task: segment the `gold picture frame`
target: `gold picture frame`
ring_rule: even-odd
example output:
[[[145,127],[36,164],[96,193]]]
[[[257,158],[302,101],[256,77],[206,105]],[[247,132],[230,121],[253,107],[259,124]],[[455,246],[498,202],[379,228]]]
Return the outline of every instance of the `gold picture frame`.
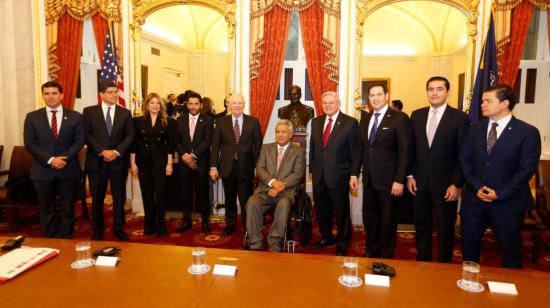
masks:
[[[389,94],[391,95],[391,78],[362,78],[361,85],[361,104],[364,105],[368,103],[368,90],[371,85],[376,84],[380,84],[380,83],[385,85],[387,89]],[[389,98],[388,101],[392,101]]]

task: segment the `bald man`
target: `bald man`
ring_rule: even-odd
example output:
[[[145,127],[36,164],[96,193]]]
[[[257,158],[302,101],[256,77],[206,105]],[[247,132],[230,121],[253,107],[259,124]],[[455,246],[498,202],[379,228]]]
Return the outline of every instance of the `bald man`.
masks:
[[[254,168],[258,159],[262,143],[262,135],[258,119],[244,114],[245,100],[242,94],[234,93],[230,99],[229,104],[232,114],[218,119],[217,120],[213,138],[210,165],[210,176],[213,181],[217,181],[221,176],[225,193],[226,227],[222,233],[223,237],[230,235],[235,231],[236,226],[237,208],[236,204],[237,196],[241,207],[242,224],[244,229],[246,222],[246,204],[253,191]]]

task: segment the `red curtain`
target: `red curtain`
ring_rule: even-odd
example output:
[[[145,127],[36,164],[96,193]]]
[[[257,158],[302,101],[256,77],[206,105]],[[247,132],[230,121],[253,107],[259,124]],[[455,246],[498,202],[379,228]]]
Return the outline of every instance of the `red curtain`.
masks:
[[[317,115],[323,114],[321,98],[322,94],[327,91],[336,91],[338,84],[328,79],[330,71],[324,64],[330,60],[326,55],[328,48],[323,45],[323,41],[324,13],[317,4],[313,4],[307,9],[300,13],[300,22],[308,72],[308,76]]]
[[[504,46],[504,53],[498,57],[500,77],[499,78],[500,83],[507,84],[514,87],[520,63],[531,18],[533,8],[533,4],[525,0],[520,3],[512,10],[510,36],[510,42]]]
[[[108,23],[106,19],[97,12],[92,18],[93,27],[99,59],[100,66],[102,65],[102,61],[105,45],[105,41],[108,30]]]
[[[60,83],[64,90],[63,108],[73,109],[74,105],[78,81],[82,48],[83,23],[73,18],[66,12],[58,21],[57,48],[57,57],[60,68],[57,81]]]
[[[259,119],[263,135],[265,134],[270,118],[276,95],[282,70],[288,35],[290,20],[290,12],[276,6],[264,15],[264,22],[263,43],[260,47],[263,53],[260,59],[261,66],[258,68],[259,76],[251,81],[251,113]]]

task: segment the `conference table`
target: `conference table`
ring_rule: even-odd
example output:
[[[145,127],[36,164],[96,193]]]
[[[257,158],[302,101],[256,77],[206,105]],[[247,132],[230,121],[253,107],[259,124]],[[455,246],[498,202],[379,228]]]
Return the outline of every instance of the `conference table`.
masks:
[[[515,296],[489,292],[487,287],[483,293],[469,293],[458,288],[456,282],[461,276],[461,265],[394,260],[359,259],[361,277],[371,272],[365,267],[374,261],[382,261],[395,267],[397,275],[391,278],[391,287],[368,286],[364,285],[355,288],[343,287],[337,280],[342,272],[343,257],[318,255],[261,252],[207,248],[207,263],[213,268],[215,264],[236,265],[238,269],[234,277],[213,275],[211,271],[202,275],[191,275],[186,271],[192,261],[191,247],[143,244],[123,242],[92,242],[92,250],[108,246],[121,247],[120,260],[116,267],[93,266],[85,269],[73,269],[69,266],[75,259],[75,245],[79,240],[28,238],[23,245],[31,247],[46,247],[60,249],[59,255],[0,285],[0,307],[240,307],[464,307],[544,307],[550,303],[550,273],[532,271],[482,267],[480,279],[483,283],[490,281],[515,283],[519,294]],[[0,237],[2,243],[9,238]]]

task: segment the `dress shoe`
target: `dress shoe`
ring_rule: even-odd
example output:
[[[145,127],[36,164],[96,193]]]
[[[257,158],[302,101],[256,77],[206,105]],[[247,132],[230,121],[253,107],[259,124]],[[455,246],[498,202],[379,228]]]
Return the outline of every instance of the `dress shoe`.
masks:
[[[321,240],[313,244],[313,248],[323,248],[325,247],[334,245],[334,239],[321,239]]]
[[[207,235],[211,233],[211,230],[208,223],[203,223],[202,225],[202,229],[203,233]]]
[[[232,227],[228,226],[226,226],[221,235],[223,236],[227,236],[231,235],[235,232],[235,228],[233,225]]]
[[[102,240],[103,235],[103,231],[94,231],[92,236],[91,240],[98,241]]]
[[[119,239],[124,241],[129,239],[129,237],[127,233],[123,230],[117,230],[119,231],[114,231],[114,233],[115,237]]]
[[[181,225],[181,226],[176,229],[176,232],[181,233],[182,233],[192,228],[192,223],[190,222],[185,222],[185,223]]]

